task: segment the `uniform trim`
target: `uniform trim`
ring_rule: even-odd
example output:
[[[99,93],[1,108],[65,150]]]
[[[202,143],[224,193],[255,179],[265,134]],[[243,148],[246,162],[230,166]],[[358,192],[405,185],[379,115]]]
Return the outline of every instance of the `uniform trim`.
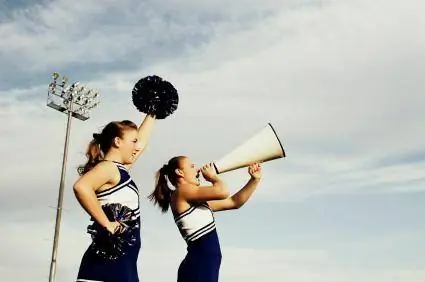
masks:
[[[140,217],[140,213],[139,192],[137,186],[134,182],[125,166],[117,162],[113,162],[116,166],[120,175],[120,179],[117,184],[105,190],[96,193],[96,198],[100,201],[101,205],[113,203],[120,203],[127,206],[133,210],[135,219],[136,218]]]
[[[215,229],[216,226],[215,225],[214,221],[209,224],[198,230],[185,238],[185,240],[190,241],[194,241],[197,239],[198,239],[204,235],[205,235],[211,231]]]
[[[196,205],[192,206],[185,211],[181,213],[174,216],[174,220],[183,238],[187,242],[192,242],[213,231],[216,227],[213,212],[207,203],[201,203]]]
[[[175,223],[176,222],[187,215],[193,212],[196,208],[197,207],[193,206],[191,207],[182,213],[175,217],[174,221],[175,219]]]
[[[98,198],[109,195],[123,188],[125,188],[125,186],[131,182],[131,178],[130,178],[124,182],[112,187],[102,191],[96,194]]]

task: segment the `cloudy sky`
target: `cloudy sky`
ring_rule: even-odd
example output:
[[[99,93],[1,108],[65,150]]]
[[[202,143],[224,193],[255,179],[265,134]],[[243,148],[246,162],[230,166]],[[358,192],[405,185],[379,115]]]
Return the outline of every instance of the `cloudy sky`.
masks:
[[[156,74],[170,81],[179,90],[180,104],[174,115],[157,123],[150,145],[132,172],[142,194],[143,244],[139,261],[140,278],[144,281],[175,281],[177,268],[185,253],[185,245],[172,221],[171,214],[162,215],[145,199],[153,187],[153,173],[174,154],[186,154],[199,164],[218,158],[271,121],[287,149],[287,158],[265,164],[262,184],[249,203],[240,210],[216,215],[223,253],[221,281],[354,282],[416,282],[425,280],[425,151],[423,145],[425,141],[425,31],[424,2],[419,0],[309,0],[181,1],[89,0],[78,3],[68,0],[42,1],[2,0],[0,6],[0,147],[1,159],[0,222],[2,227],[0,279],[14,282],[47,281],[50,259],[66,122],[66,116],[45,106],[51,72],[56,71],[101,90],[102,102],[85,123],[74,119],[72,127],[57,270],[57,281],[74,281],[82,255],[89,243],[85,229],[90,221],[73,196],[72,185],[77,176],[75,167],[84,160],[83,153],[91,135],[111,120],[128,119],[139,122],[144,118],[131,103],[131,89],[137,80],[147,75]],[[234,192],[248,179],[245,169],[223,175]]]

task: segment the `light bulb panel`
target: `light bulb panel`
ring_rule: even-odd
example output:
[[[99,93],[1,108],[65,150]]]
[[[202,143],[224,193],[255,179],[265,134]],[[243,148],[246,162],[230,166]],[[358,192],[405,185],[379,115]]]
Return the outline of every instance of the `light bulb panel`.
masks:
[[[100,101],[99,92],[96,90],[90,88],[86,85],[79,82],[75,82],[68,86],[67,87],[68,79],[66,76],[61,76],[57,71],[52,74],[53,81],[49,85],[48,89],[47,106],[64,113],[71,111],[72,116],[81,120],[86,120],[90,118],[90,110],[99,105]]]

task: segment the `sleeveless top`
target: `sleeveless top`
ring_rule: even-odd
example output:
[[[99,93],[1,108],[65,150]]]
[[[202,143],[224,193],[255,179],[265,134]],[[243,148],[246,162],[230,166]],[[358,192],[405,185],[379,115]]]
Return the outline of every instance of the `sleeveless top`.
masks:
[[[127,169],[124,165],[120,163],[114,162],[118,169],[120,174],[120,181],[114,186],[100,192],[96,192],[97,198],[102,206],[106,204],[118,203],[125,206],[129,207],[134,213],[133,219],[135,220],[140,218],[139,192],[137,187],[135,183],[132,179]]]
[[[193,242],[199,239],[208,234],[216,229],[215,220],[213,212],[207,203],[199,203],[192,205],[189,209],[179,214],[174,216],[174,220],[183,238],[188,244]]]

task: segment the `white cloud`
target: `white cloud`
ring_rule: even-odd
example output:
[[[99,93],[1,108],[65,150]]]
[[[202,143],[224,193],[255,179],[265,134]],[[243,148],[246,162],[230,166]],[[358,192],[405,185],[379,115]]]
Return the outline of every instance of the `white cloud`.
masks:
[[[219,281],[280,281],[284,280],[292,282],[316,281],[345,282],[366,281],[388,281],[397,282],[406,281],[413,282],[422,281],[425,277],[425,272],[420,269],[387,268],[383,269],[352,268],[338,263],[338,257],[334,257],[325,249],[294,250],[278,248],[274,249],[242,248],[223,245],[223,258]],[[2,240],[0,244],[2,249],[14,250],[0,260],[0,277],[4,279],[13,277],[13,281],[20,282],[31,280],[44,280],[48,278],[51,246],[50,240],[46,240],[53,236],[53,220],[45,221],[35,223],[25,222],[25,225],[2,223],[8,233],[8,241]],[[160,233],[146,232],[139,262],[139,271],[141,279],[148,281],[173,281],[176,276],[178,266],[185,254],[183,241],[164,236],[164,229],[154,227],[150,229]],[[72,280],[76,275],[81,257],[88,243],[88,236],[65,221],[62,225],[60,244],[57,266],[57,281]],[[81,223],[76,226],[83,227]]]
[[[236,22],[225,19],[214,27],[207,43],[174,60],[164,61],[138,72],[112,71],[87,83],[102,89],[108,100],[100,108],[95,110],[91,121],[73,128],[73,146],[79,146],[81,153],[95,123],[99,127],[109,120],[122,117],[123,107],[134,112],[127,117],[136,119],[137,113],[130,103],[130,90],[135,81],[145,73],[159,73],[174,83],[180,92],[181,100],[178,111],[171,119],[159,122],[152,144],[152,152],[164,151],[160,141],[174,135],[173,130],[178,127],[180,136],[195,133],[190,144],[169,144],[175,153],[178,148],[200,161],[216,159],[269,121],[275,125],[287,150],[288,158],[270,166],[270,174],[276,169],[288,168],[294,172],[277,179],[275,183],[284,183],[290,187],[301,185],[306,187],[303,191],[318,190],[312,187],[321,177],[323,185],[349,183],[352,175],[369,187],[372,173],[357,169],[372,159],[417,148],[425,137],[419,129],[423,127],[423,114],[418,110],[424,101],[422,80],[416,73],[425,62],[411,59],[415,54],[420,55],[424,38],[417,29],[410,28],[422,21],[422,16],[408,5],[387,2],[387,10],[399,13],[398,17],[378,16],[381,6],[377,3],[359,2],[355,5],[345,2],[290,8],[293,3],[285,3],[280,10],[275,7],[277,2],[270,1],[263,9],[274,9],[274,13],[250,26],[231,31],[225,29]],[[85,22],[75,21],[76,14],[83,18],[89,15],[104,13],[92,2],[81,11],[65,2],[53,2],[48,9],[38,9],[34,16],[48,23],[49,28],[56,27],[55,23],[64,9],[76,9],[73,15],[76,30],[81,30]],[[50,155],[53,160],[61,150],[63,135],[50,135],[48,130],[63,132],[63,123],[52,113],[45,112],[41,117],[51,119],[45,133],[31,139],[33,146],[40,146],[39,155],[48,154],[42,150],[46,135],[54,138],[56,151]],[[61,55],[45,56],[47,41],[37,42],[38,34],[29,32],[26,37],[33,48],[23,51],[34,60],[48,57],[60,64],[67,64],[68,60]],[[23,127],[30,114],[41,109],[28,106],[21,108],[8,102],[9,119],[16,123],[20,121]],[[139,28],[135,23],[135,14],[130,14],[127,22],[117,25],[129,31],[110,34],[100,28],[99,33],[104,39],[119,42],[114,36],[135,36],[130,30]],[[29,8],[28,12],[14,17],[19,21],[0,27],[9,37],[8,30],[28,25],[27,13],[35,11]],[[45,92],[43,85],[27,90],[3,91],[2,95],[14,95],[18,97]],[[120,50],[126,52],[133,48],[143,48],[141,40],[131,41],[124,38],[128,45],[120,45]],[[58,29],[45,30],[59,48],[72,48],[66,44],[58,45]],[[313,172],[312,178],[299,182],[299,176],[307,169]],[[71,47],[78,52],[85,52],[85,57],[92,57],[84,45]],[[410,81],[393,79],[406,72],[410,74]],[[240,12],[232,11],[234,18],[250,13],[250,8]],[[111,58],[113,52],[107,45],[100,49]],[[100,43],[96,38],[86,37],[86,41],[93,45]],[[208,145],[198,149],[198,144],[205,143],[205,136],[210,136]],[[348,174],[341,174],[341,167],[356,170]],[[178,22],[183,27],[199,19]],[[401,37],[411,43],[408,47],[399,43]],[[402,61],[413,62],[410,66],[397,67]],[[71,62],[78,61],[76,52],[71,52]],[[406,167],[421,170],[421,164],[413,164]],[[348,190],[352,191],[361,186],[350,184]],[[10,47],[19,42],[10,37]],[[386,176],[388,168],[376,172]],[[399,181],[416,179],[403,176]],[[399,94],[402,89],[410,89],[408,93]],[[16,127],[7,125],[8,132]],[[114,7],[112,2],[103,8]],[[239,99],[247,103],[242,107]],[[411,107],[411,111],[399,111]],[[61,53],[68,53],[63,49],[59,49]],[[329,188],[324,188],[323,192],[329,192]],[[10,134],[17,138],[20,134]],[[409,21],[399,20],[408,17]],[[169,157],[163,154],[164,161]],[[32,130],[41,130],[33,126]]]

